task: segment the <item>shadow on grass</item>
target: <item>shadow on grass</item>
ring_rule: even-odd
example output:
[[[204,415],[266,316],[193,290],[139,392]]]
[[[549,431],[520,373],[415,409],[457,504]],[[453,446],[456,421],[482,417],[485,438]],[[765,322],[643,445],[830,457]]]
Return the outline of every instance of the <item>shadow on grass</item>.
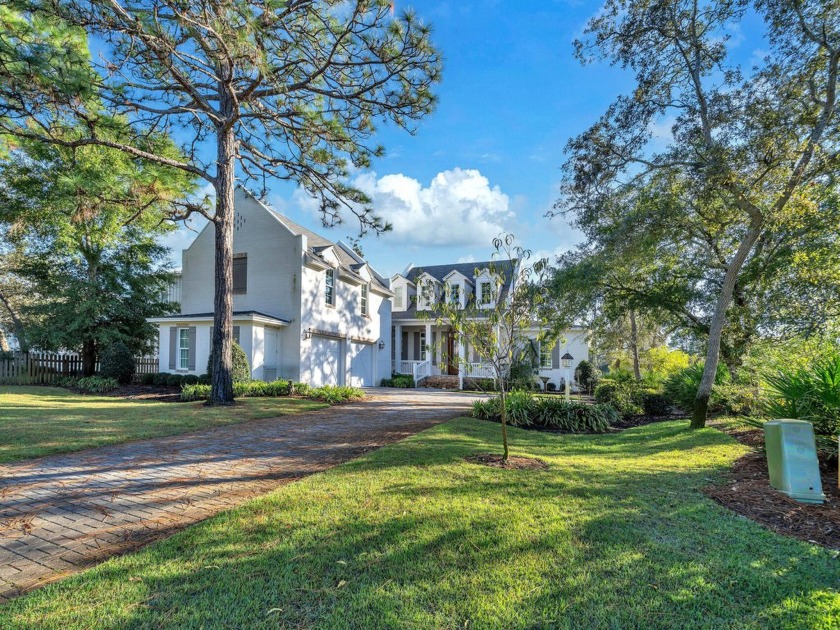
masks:
[[[727,437],[715,432],[692,432],[686,438],[681,427],[644,428],[616,436],[546,436],[514,431],[515,451],[547,460],[551,471],[506,471],[465,463],[464,455],[497,447],[495,427],[459,420],[299,483],[180,533],[170,539],[12,603],[8,610],[15,628],[37,618],[47,627],[465,627],[813,627],[830,624],[840,613],[838,562],[822,549],[777,536],[722,509],[696,491],[740,452]],[[631,460],[632,445],[646,452]]]

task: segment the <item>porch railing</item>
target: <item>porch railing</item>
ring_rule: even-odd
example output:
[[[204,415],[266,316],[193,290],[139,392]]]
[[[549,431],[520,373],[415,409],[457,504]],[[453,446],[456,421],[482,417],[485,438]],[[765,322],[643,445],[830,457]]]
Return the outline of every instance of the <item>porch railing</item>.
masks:
[[[495,374],[491,365],[476,362],[474,363],[470,363],[462,364],[464,369],[464,375],[468,377],[477,378],[495,378]]]

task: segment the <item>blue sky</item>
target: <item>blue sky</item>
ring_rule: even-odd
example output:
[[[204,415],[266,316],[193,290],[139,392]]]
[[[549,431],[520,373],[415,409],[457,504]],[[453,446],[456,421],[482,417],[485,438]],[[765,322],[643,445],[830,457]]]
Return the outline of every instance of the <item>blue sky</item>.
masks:
[[[377,211],[395,224],[394,232],[364,238],[361,244],[369,261],[385,276],[401,271],[408,263],[428,264],[487,259],[492,251],[490,240],[501,230],[515,234],[522,245],[543,256],[572,248],[580,236],[561,218],[544,218],[556,198],[566,142],[593,123],[617,95],[632,89],[632,75],[604,64],[583,66],[574,58],[572,43],[601,4],[558,0],[541,0],[525,3],[496,0],[448,1],[416,0],[412,3],[395,0],[398,12],[411,5],[420,17],[433,25],[433,40],[444,56],[443,82],[436,89],[440,101],[436,111],[422,121],[415,136],[391,127],[382,127],[377,138],[386,148],[386,156],[374,162],[370,171],[359,174],[354,183],[371,194]],[[269,203],[293,219],[336,241],[358,233],[354,217],[338,228],[323,228],[312,205],[289,184],[269,183]],[[167,241],[178,251],[190,241],[191,234],[184,230]],[[173,260],[179,265],[180,252],[174,251]]]

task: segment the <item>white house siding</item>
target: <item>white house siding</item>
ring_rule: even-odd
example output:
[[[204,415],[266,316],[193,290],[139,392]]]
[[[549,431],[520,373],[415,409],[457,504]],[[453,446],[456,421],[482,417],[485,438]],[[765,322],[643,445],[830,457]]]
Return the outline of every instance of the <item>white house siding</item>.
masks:
[[[539,376],[550,377],[550,383],[554,383],[558,389],[566,377],[567,369],[562,367],[562,362],[557,360],[568,352],[573,358],[570,370],[572,382],[574,382],[574,374],[577,367],[582,360],[589,360],[589,352],[587,338],[587,331],[579,329],[572,329],[564,332],[552,352],[558,367],[549,369],[545,368],[539,368]]]
[[[159,371],[164,372],[170,372],[170,346],[170,329],[195,327],[196,331],[195,344],[196,342],[195,365],[195,370],[181,370],[176,368],[174,372],[181,374],[192,374],[199,375],[205,372],[209,356],[211,341],[211,332],[212,327],[210,323],[182,321],[173,320],[159,326],[159,340],[158,344],[159,350]]]

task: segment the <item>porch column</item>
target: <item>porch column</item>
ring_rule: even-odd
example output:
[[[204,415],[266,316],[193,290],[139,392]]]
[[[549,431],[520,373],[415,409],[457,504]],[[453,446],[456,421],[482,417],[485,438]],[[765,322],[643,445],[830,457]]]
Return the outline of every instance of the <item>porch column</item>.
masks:
[[[402,360],[401,352],[402,348],[402,325],[397,323],[394,327],[395,335],[394,342],[395,346],[394,355],[395,366],[394,364],[392,371],[397,373],[400,368],[400,363]]]
[[[432,367],[432,324],[427,322],[425,326],[425,337],[427,349],[426,350],[427,375],[431,376],[432,372],[431,365]]]
[[[459,376],[459,389],[463,389],[463,385],[465,365],[465,345],[462,336],[459,335],[458,342],[458,353],[459,359],[458,364],[459,368],[458,372]]]

